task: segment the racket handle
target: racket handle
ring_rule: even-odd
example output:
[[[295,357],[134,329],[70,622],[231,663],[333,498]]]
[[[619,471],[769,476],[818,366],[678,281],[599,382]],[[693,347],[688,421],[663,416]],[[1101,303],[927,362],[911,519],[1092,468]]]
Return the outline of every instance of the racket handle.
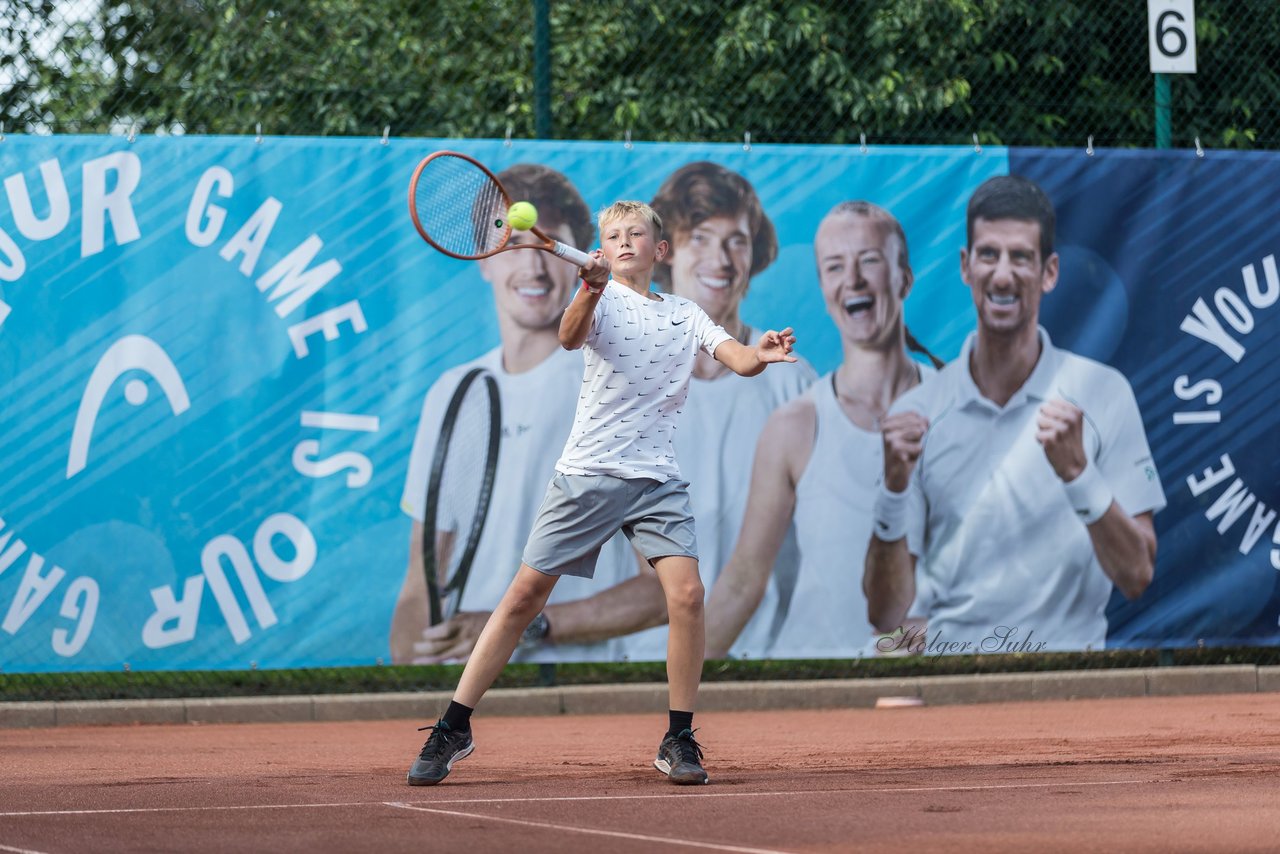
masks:
[[[551,251],[558,257],[575,264],[580,267],[586,266],[594,260],[585,253],[573,247],[567,245],[558,241],[554,241],[554,245]]]

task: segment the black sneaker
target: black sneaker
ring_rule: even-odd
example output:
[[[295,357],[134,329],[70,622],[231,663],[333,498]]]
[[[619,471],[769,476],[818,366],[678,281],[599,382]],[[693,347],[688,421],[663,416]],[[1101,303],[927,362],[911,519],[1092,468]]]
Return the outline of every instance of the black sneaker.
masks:
[[[667,735],[661,743],[653,766],[667,775],[673,784],[684,785],[705,784],[709,782],[708,776],[702,766],[703,749],[694,738],[693,730],[685,729],[676,736]]]
[[[409,785],[435,785],[447,777],[454,763],[470,755],[474,749],[474,744],[470,730],[462,731],[452,731],[444,721],[440,720],[433,726],[419,728],[419,732],[430,728],[431,734],[408,772],[407,781]]]

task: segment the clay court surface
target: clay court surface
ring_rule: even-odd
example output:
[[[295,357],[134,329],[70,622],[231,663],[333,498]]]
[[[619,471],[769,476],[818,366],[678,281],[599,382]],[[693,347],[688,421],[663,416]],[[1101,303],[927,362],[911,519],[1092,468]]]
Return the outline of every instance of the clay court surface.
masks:
[[[1280,694],[1251,694],[840,711],[706,713],[698,716],[712,786],[676,788],[649,766],[665,721],[657,715],[512,718],[476,717],[477,750],[438,788],[407,787],[404,772],[422,742],[418,721],[0,729],[0,851],[68,852],[161,851],[595,852],[687,851],[1275,851],[1280,845]]]

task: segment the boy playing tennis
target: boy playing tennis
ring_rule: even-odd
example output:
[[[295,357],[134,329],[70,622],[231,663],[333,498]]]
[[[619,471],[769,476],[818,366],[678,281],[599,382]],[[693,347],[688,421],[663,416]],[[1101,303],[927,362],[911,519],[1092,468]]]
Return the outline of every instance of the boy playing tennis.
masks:
[[[511,657],[525,628],[541,610],[560,575],[591,577],[601,545],[620,529],[654,568],[662,584],[669,617],[667,668],[669,687],[669,727],[653,764],[676,784],[708,783],[691,722],[704,658],[703,589],[698,570],[696,541],[686,482],[681,479],[672,448],[672,434],[686,398],[699,347],[740,375],[755,376],[771,362],[794,362],[792,329],[765,332],[754,347],[743,346],[717,325],[693,301],[650,291],[653,268],[668,252],[659,216],[643,202],[619,201],[599,214],[602,247],[593,253],[594,263],[580,270],[584,283],[560,321],[559,340],[566,349],[584,348],[585,371],[574,424],[528,540],[519,571],[479,637],[446,713],[437,723],[407,775],[410,785],[433,785],[445,779],[454,763],[474,751],[469,715]]]

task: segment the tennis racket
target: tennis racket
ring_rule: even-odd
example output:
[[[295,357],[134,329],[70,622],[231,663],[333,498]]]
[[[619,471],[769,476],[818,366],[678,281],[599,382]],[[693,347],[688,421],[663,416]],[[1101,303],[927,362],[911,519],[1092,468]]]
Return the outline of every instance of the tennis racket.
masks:
[[[424,514],[423,559],[428,594],[431,625],[436,625],[457,613],[484,526],[492,495],[501,435],[501,411],[497,384],[491,373],[482,368],[474,368],[465,374],[447,405],[436,445],[428,483]]]
[[[435,249],[452,257],[467,260],[479,260],[505,251],[532,249],[547,251],[580,267],[589,264],[592,259],[586,253],[547,236],[535,226],[527,230],[541,242],[511,243],[512,229],[506,214],[513,201],[494,174],[474,158],[454,151],[439,151],[430,155],[417,165],[410,182],[408,199],[411,218],[419,234]]]

